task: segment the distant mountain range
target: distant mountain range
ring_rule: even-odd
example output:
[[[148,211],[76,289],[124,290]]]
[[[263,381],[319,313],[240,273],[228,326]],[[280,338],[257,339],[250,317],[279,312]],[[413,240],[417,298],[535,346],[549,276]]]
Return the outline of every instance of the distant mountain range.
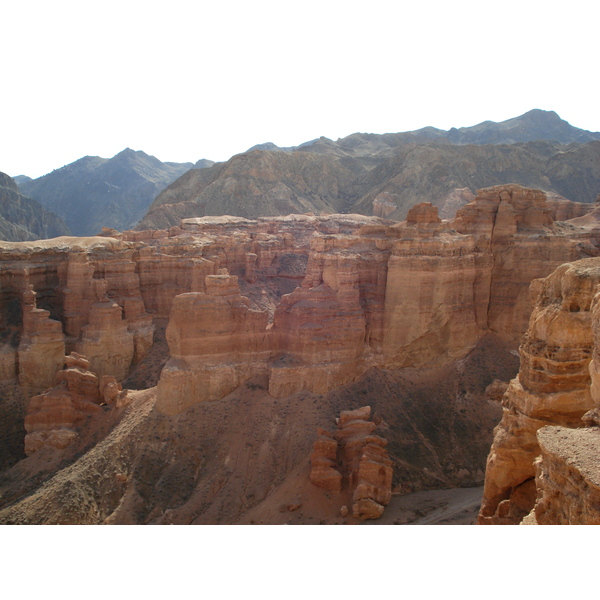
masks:
[[[249,217],[282,215],[294,212],[354,212],[403,219],[411,205],[428,200],[438,206],[443,217],[451,217],[459,206],[469,200],[478,188],[505,183],[516,183],[582,202],[593,202],[600,192],[600,133],[579,129],[562,120],[555,112],[536,109],[502,123],[487,121],[471,127],[453,128],[447,131],[429,127],[410,132],[379,134],[357,133],[335,141],[322,137],[293,147],[281,148],[272,143],[259,144],[225,162],[165,163],[143,152],[126,149],[112,158],[85,157],[39,178],[15,177],[19,191],[9,185],[10,193],[32,198],[60,218],[50,227],[50,214],[38,212],[47,229],[8,220],[14,227],[0,224],[0,235],[6,239],[29,235],[46,236],[67,226],[73,235],[96,235],[104,226],[120,230],[132,228],[163,228],[178,224],[182,217],[228,214]]]
[[[46,210],[36,201],[21,194],[14,179],[4,173],[0,173],[0,239],[10,241],[24,241],[56,237],[69,234],[68,228],[62,220],[52,213]]]
[[[536,188],[580,202],[593,202],[600,192],[600,134],[573,127],[553,112],[536,109],[502,123],[485,122],[475,126],[445,131],[433,128],[394,134],[355,134],[336,141],[320,138],[293,148],[279,148],[272,143],[261,144],[246,152],[202,171],[191,170],[170,185],[158,196],[137,228],[163,228],[178,224],[181,218],[197,216],[230,214],[249,218],[287,214],[293,212],[354,212],[403,219],[410,207],[419,202],[429,201],[437,205],[443,217],[449,217],[480,188],[499,184],[514,183]]]
[[[541,140],[554,141],[562,144],[585,143],[600,139],[600,132],[591,132],[574,127],[562,119],[553,111],[534,109],[518,117],[501,122],[486,121],[474,126],[457,128],[453,128],[448,131],[430,127],[408,132],[382,134],[356,133],[336,141],[323,137],[292,147],[281,148],[270,142],[253,146],[247,151],[262,150],[293,152],[298,150],[352,157],[368,157],[374,155],[389,155],[400,146],[412,143],[425,144],[432,142],[463,145],[470,144],[513,144]]]
[[[40,202],[43,206],[63,219],[73,234],[81,236],[98,234],[103,226],[121,230],[133,227],[143,216],[159,192],[185,172],[196,166],[204,167],[215,163],[205,160],[198,163],[164,163],[144,152],[127,149],[109,159],[87,156],[37,179],[20,176],[18,180],[20,191]]]

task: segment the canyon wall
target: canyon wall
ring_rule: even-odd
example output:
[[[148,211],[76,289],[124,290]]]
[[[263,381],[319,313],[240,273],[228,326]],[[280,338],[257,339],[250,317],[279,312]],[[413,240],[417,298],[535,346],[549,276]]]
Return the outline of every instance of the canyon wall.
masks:
[[[127,440],[115,455],[114,480],[105,479],[107,508],[103,517],[119,523],[129,509],[149,522],[167,522],[172,517],[160,511],[178,499],[153,499],[152,510],[141,507],[151,494],[180,489],[180,469],[206,512],[201,518],[182,512],[178,518],[210,523],[235,495],[224,473],[247,473],[250,479],[268,463],[270,469],[256,489],[266,495],[273,482],[308,457],[321,411],[330,418],[355,405],[385,403],[390,424],[380,423],[394,467],[395,485],[406,493],[415,481],[425,487],[464,485],[482,480],[482,461],[498,407],[482,406],[465,392],[458,374],[468,353],[486,343],[516,351],[521,337],[522,372],[504,395],[504,415],[490,460],[482,520],[489,523],[552,520],[558,495],[587,498],[583,514],[596,502],[588,467],[546,433],[546,425],[563,427],[560,436],[571,436],[583,417],[594,423],[596,374],[587,370],[595,351],[594,330],[598,301],[592,301],[600,271],[600,257],[600,228],[595,210],[566,222],[554,221],[556,212],[541,192],[513,185],[484,189],[450,221],[440,219],[434,206],[424,203],[413,208],[402,223],[358,215],[292,215],[274,218],[210,217],[187,219],[165,231],[104,232],[102,236],[0,244],[0,380],[23,391],[27,460],[69,452],[74,456],[89,442],[84,429],[96,418],[105,435],[131,398],[137,398],[135,410],[148,425],[148,454]],[[359,494],[344,503],[357,518],[377,514],[388,500],[391,471],[383,446],[362,417],[371,445],[365,449],[348,431],[346,463],[355,467],[343,471]],[[188,458],[170,465],[173,485],[161,487],[164,443],[176,454],[188,417],[206,438],[200,455],[196,433],[186,433]],[[317,462],[330,492],[342,484],[331,449],[341,441],[321,430],[318,442],[324,454]],[[197,485],[195,474],[208,459],[214,467],[210,486]],[[336,397],[338,389],[362,386],[351,406]],[[229,426],[233,440],[244,429],[235,453],[217,438]],[[437,378],[423,398],[418,378],[424,371]],[[294,438],[294,450],[273,453],[268,441],[273,437],[284,450]],[[23,493],[19,468],[13,474],[14,498]],[[451,380],[449,396],[436,393],[447,378]],[[564,215],[579,214],[577,207],[560,205]],[[143,392],[127,390],[133,374]],[[260,423],[248,422],[247,410],[261,415]],[[481,444],[473,460],[463,448]],[[412,367],[415,383],[406,375],[393,370]],[[396,387],[411,401],[395,402]],[[135,466],[122,461],[121,448],[134,460]],[[290,405],[303,407],[302,418],[295,417]],[[245,495],[239,502],[246,508],[256,502]],[[573,489],[552,483],[566,477]],[[160,428],[160,444],[154,441],[155,425]],[[220,489],[230,489],[230,497],[219,496]],[[134,483],[125,472],[136,473]]]
[[[600,397],[597,386],[600,316],[597,292],[600,281],[600,258],[590,258],[561,266],[544,280],[535,280],[530,287],[535,304],[527,331],[520,346],[521,366],[518,376],[512,380],[503,398],[503,417],[496,429],[493,444],[488,457],[483,500],[478,522],[482,524],[516,524],[522,521],[544,523],[600,523],[600,511],[597,503],[600,468],[597,463],[597,456],[600,449],[598,433]]]
[[[254,375],[267,374],[270,394],[277,399],[304,390],[320,394],[357,379],[370,368],[436,367],[465,356],[485,334],[491,331],[516,349],[532,308],[527,291],[532,279],[546,276],[561,263],[599,254],[600,231],[591,212],[583,223],[553,221],[557,210],[542,192],[513,185],[481,189],[474,201],[461,208],[453,221],[441,221],[434,206],[426,203],[413,207],[401,223],[359,215],[292,215],[272,218],[212,217],[183,219],[179,226],[164,231],[104,232],[104,236],[0,244],[0,303],[3,339],[1,372],[7,380],[18,376],[20,383],[36,394],[51,386],[65,354],[74,350],[88,357],[92,372],[122,381],[152,348],[156,320],[170,318],[167,334],[171,357],[159,381],[157,407],[172,415],[197,402],[218,399]],[[563,202],[560,210],[567,215],[581,213]],[[24,297],[34,292],[36,306]]]

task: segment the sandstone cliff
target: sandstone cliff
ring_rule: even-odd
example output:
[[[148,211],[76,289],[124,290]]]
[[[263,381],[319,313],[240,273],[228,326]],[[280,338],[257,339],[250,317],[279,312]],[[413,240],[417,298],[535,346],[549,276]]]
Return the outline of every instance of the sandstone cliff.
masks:
[[[405,368],[444,365],[463,357],[490,331],[515,348],[526,328],[531,306],[527,292],[531,279],[545,276],[562,263],[598,254],[597,229],[593,222],[565,226],[552,220],[557,206],[548,203],[543,192],[513,185],[482,189],[474,200],[459,210],[454,221],[442,221],[431,203],[412,208],[405,222],[398,223],[361,215],[293,216],[252,220],[239,217],[207,217],[185,220],[169,231],[109,233],[114,237],[79,238],[4,246],[1,272],[6,333],[20,330],[22,319],[10,312],[30,281],[43,315],[54,317],[57,342],[88,356],[94,372],[123,380],[151,349],[154,332],[152,319],[172,317],[167,333],[172,358],[160,381],[158,406],[167,412],[179,411],[203,399],[218,399],[252,376],[268,374],[270,394],[279,398],[304,390],[319,394],[355,380],[372,367]],[[24,330],[19,363],[7,345],[2,357],[8,380],[18,367],[23,384],[38,362],[25,358],[29,329]],[[49,386],[57,369],[46,362],[47,375],[38,391]],[[563,203],[561,212],[577,214],[578,208]],[[56,364],[61,361],[65,349],[56,347]],[[214,382],[204,390],[205,377]],[[227,365],[229,376],[218,375]]]
[[[531,278],[545,277],[560,263],[600,253],[596,220],[554,222],[555,209],[542,192],[513,185],[484,189],[450,221],[442,221],[432,203],[415,206],[402,223],[358,215],[291,215],[277,218],[209,217],[183,219],[178,226],[159,231],[104,231],[104,236],[0,244],[1,372],[6,383],[35,380],[38,361],[20,361],[19,348],[29,346],[33,323],[40,323],[39,349],[52,346],[58,361],[48,385],[29,394],[36,396],[52,385],[67,352],[86,352],[90,372],[111,375],[111,397],[119,396],[118,382],[137,381],[140,388],[159,383],[156,390],[126,393],[132,404],[115,402],[68,427],[78,435],[66,448],[46,444],[2,475],[2,522],[239,522],[247,518],[274,523],[271,503],[279,499],[293,507],[296,482],[305,481],[306,506],[290,512],[303,523],[324,509],[340,520],[340,507],[311,491],[309,461],[316,428],[344,412],[369,404],[380,417],[381,436],[393,467],[392,490],[397,494],[439,486],[475,485],[482,482],[485,455],[501,410],[485,391],[496,378],[506,382],[515,374],[515,351],[532,306],[526,292]],[[106,497],[97,498],[83,472],[104,462],[111,457],[98,489],[107,490]],[[70,480],[87,503],[63,513],[56,503],[67,494]],[[531,505],[532,470],[512,505],[523,512]],[[381,451],[370,447],[365,458],[366,482],[373,462],[388,465]],[[544,328],[528,349],[534,375]],[[62,391],[46,393],[58,407],[69,404]],[[576,320],[586,313],[569,309],[583,304],[569,303],[564,310]],[[578,214],[578,207],[562,203],[563,214]],[[43,490],[32,472],[51,479]],[[47,465],[71,465],[55,474]]]
[[[531,283],[535,304],[528,328],[520,346],[521,366],[518,376],[511,383],[503,398],[503,417],[495,432],[495,438],[488,458],[483,502],[479,519],[480,523],[516,524],[535,508],[534,514],[527,518],[542,523],[598,523],[598,512],[593,507],[599,469],[595,467],[590,448],[598,448],[596,431],[575,432],[570,429],[585,427],[582,417],[597,406],[598,396],[589,373],[595,374],[596,364],[590,362],[597,352],[594,332],[597,328],[597,312],[592,311],[592,304],[600,279],[600,261],[594,258],[561,266],[547,278]],[[594,413],[589,413],[588,424],[596,425]]]

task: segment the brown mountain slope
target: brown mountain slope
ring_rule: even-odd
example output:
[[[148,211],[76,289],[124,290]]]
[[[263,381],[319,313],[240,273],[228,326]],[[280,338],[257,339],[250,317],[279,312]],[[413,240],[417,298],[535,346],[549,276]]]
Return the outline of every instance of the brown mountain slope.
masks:
[[[311,212],[325,213],[342,212],[363,190],[360,179],[355,172],[333,157],[300,152],[290,153],[266,151],[254,151],[235,156],[225,163],[220,163],[208,169],[190,171],[171,185],[159,195],[136,229],[163,228],[179,224],[180,218],[222,215],[227,214],[249,218]],[[361,173],[365,170],[359,165],[351,165]]]
[[[14,180],[6,174],[0,172],[0,239],[8,241],[26,241],[56,237],[69,234],[69,230],[63,221],[53,213],[45,209],[36,201],[21,194]]]
[[[438,207],[444,217],[451,217],[460,204],[453,200],[457,190],[462,190],[462,204],[473,198],[476,190],[487,186],[514,183],[539,189],[580,202],[593,202],[600,190],[600,141],[566,146],[542,141],[508,145],[455,145],[444,143],[412,144],[399,147],[390,158],[372,156],[373,168],[367,168],[362,158],[339,157],[313,152],[292,152],[254,151],[236,156],[228,161],[203,170],[192,170],[173,183],[159,195],[137,229],[164,228],[178,224],[181,218],[227,214],[249,218],[282,215],[294,212],[351,212],[368,215],[375,214],[393,219],[404,219],[411,206],[426,200]],[[385,200],[385,214],[376,206]]]
[[[430,201],[442,211],[456,189],[467,189],[472,193],[482,187],[512,183],[539,189],[566,197],[574,201],[590,203],[594,201],[600,188],[600,142],[593,142],[583,145],[564,146],[547,142],[531,142],[525,144],[503,145],[474,145],[458,146],[439,144],[404,146],[395,155],[367,174],[363,182],[370,190],[352,206],[352,211],[367,214],[373,210],[373,202],[382,191],[388,193],[387,201],[395,203],[395,208],[384,216],[394,219],[403,219],[411,206],[419,202]]]

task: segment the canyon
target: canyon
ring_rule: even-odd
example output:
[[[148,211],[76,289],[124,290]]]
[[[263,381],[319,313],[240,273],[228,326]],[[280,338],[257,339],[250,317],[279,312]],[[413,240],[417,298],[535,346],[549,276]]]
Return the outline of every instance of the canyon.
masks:
[[[0,488],[0,523],[352,523],[379,517],[395,497],[422,490],[483,485],[486,456],[491,446],[480,522],[518,522],[532,513],[541,524],[560,494],[577,497],[577,490],[553,488],[549,471],[572,481],[571,471],[578,468],[562,449],[579,435],[593,445],[595,430],[575,429],[596,398],[586,370],[594,350],[593,302],[600,251],[600,209],[596,204],[573,202],[513,183],[481,189],[449,219],[442,219],[432,202],[410,207],[403,222],[357,214],[292,214],[276,217],[208,216],[184,218],[169,228],[117,231],[106,227],[99,236],[0,243],[0,386],[3,393]],[[590,514],[596,491],[590,487],[581,513]],[[583,464],[581,479],[592,482]],[[559,426],[558,434],[543,427]]]

